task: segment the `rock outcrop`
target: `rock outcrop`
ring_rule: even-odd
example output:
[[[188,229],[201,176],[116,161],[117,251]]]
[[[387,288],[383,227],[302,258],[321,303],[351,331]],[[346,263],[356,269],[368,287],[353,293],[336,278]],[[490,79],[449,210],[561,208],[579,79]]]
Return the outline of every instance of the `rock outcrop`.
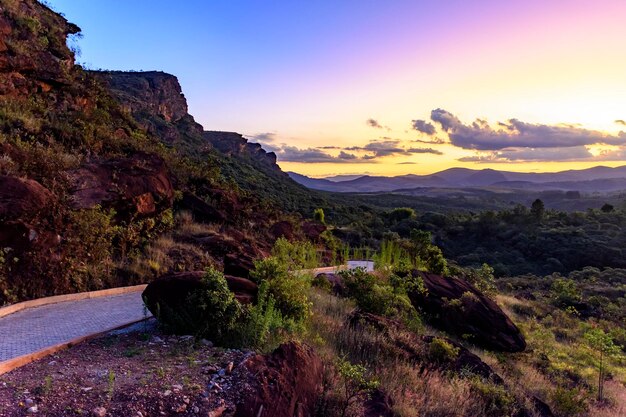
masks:
[[[408,330],[398,321],[357,310],[349,317],[348,325],[354,328],[366,330],[370,328],[384,336],[386,353],[392,357],[415,363],[423,369],[432,367],[447,371],[471,373],[499,384],[503,383],[502,378],[477,356],[458,343],[448,338],[440,338],[456,350],[457,354],[453,356],[435,360],[431,359],[430,347],[435,337],[426,335],[419,336]]]
[[[273,152],[266,152],[260,144],[250,142],[239,133],[219,131],[205,131],[202,136],[217,150],[223,154],[230,157],[234,156],[248,158],[258,162],[278,171],[281,169],[276,164],[276,154]]]
[[[43,243],[42,240],[51,240],[46,236],[41,236],[41,231],[36,230],[32,223],[41,213],[46,211],[53,198],[51,192],[34,180],[25,179],[8,176],[0,176],[0,248],[9,248],[19,253],[30,247],[35,243]]]
[[[250,271],[254,269],[254,261],[267,256],[268,254],[267,248],[260,247],[259,243],[245,236],[240,232],[233,229],[228,229],[220,233],[216,232],[212,232],[194,236],[188,241],[202,248],[211,253],[213,257],[222,259],[224,274],[248,278],[250,277]]]
[[[304,222],[301,226],[302,232],[308,240],[317,241],[320,239],[321,234],[327,230],[327,227],[323,224],[317,222],[310,221]]]
[[[71,71],[74,65],[74,55],[66,44],[67,36],[80,32],[80,28],[73,24],[41,3],[33,0],[29,1],[3,2],[0,6],[0,95],[16,96],[49,90],[56,85],[67,85],[72,82]],[[47,39],[44,43],[41,38]]]
[[[321,360],[310,346],[294,342],[290,342],[279,346],[273,353],[266,355],[255,355],[242,364],[252,378],[249,382],[249,389],[241,393],[241,399],[236,408],[234,417],[257,417],[261,416],[284,417],[310,417],[314,415],[316,401],[321,390],[323,371],[323,366]]]
[[[486,349],[508,352],[522,352],[526,347],[525,339],[518,328],[494,301],[484,295],[469,283],[460,279],[443,277],[435,274],[414,270],[412,276],[422,278],[427,292],[411,291],[408,295],[415,308],[427,314],[431,323],[446,331],[460,336],[469,335],[471,342]]]
[[[90,208],[96,205],[114,208],[121,215],[128,218],[139,215],[143,216],[150,215],[171,207],[173,202],[174,192],[168,168],[160,157],[148,154],[136,154],[131,157],[90,162],[70,172],[72,184],[71,191],[76,208]]]
[[[157,136],[163,141],[169,144],[185,142],[199,145],[202,140],[203,127],[188,113],[188,106],[179,82],[176,76],[159,71],[137,72],[108,71],[104,72],[96,71],[91,73],[105,84],[120,103],[123,109],[133,116],[149,133]]]
[[[460,344],[448,338],[428,335],[418,335],[410,331],[401,323],[395,320],[357,310],[350,315],[346,324],[360,332],[373,331],[377,336],[372,339],[363,336],[362,341],[372,340],[375,345],[371,347],[392,359],[398,359],[412,363],[423,372],[429,369],[436,369],[446,372],[452,372],[461,376],[475,375],[496,385],[504,386],[504,380],[487,364],[479,357]],[[528,398],[532,410],[520,405],[514,417],[528,417],[538,415],[545,417],[553,417],[553,413],[545,402],[533,395]],[[393,416],[391,409],[393,400],[381,392],[375,394],[370,401],[366,403],[366,410],[372,408],[382,416]],[[442,341],[451,348],[450,353],[432,349],[434,343],[440,347]],[[378,416],[370,413],[365,415]]]

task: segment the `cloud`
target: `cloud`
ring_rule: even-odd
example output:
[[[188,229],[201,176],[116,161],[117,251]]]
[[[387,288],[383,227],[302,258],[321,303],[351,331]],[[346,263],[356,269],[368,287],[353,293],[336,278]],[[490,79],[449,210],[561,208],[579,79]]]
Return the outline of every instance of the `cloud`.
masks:
[[[622,120],[623,119],[619,119],[614,121],[616,122],[614,123],[626,126],[626,121]]]
[[[361,157],[364,159],[372,159],[396,155],[407,155],[428,153],[438,155],[444,155],[441,151],[436,150],[432,148],[407,148],[403,147],[399,139],[384,138],[383,140],[372,141],[363,146],[354,146],[345,148],[346,151],[358,151],[369,153]]]
[[[431,123],[424,120],[412,120],[412,125],[413,129],[422,133],[426,134],[430,136],[435,134],[436,130],[434,125]]]
[[[347,152],[341,151],[338,156],[331,155],[317,148],[300,148],[293,146],[282,144],[281,146],[272,148],[272,150],[276,155],[278,160],[282,162],[320,163],[355,163],[372,162],[372,161]]]
[[[400,162],[396,164],[398,165],[408,165],[417,164],[417,162],[405,161],[407,162]]]
[[[258,133],[254,135],[246,135],[245,137],[249,140],[254,142],[258,142],[267,143],[274,142],[276,139],[276,133],[270,132],[265,132],[263,133]]]
[[[339,159],[346,160],[355,160],[359,158],[354,154],[349,153],[342,151],[341,151],[338,156]]]
[[[416,154],[421,154],[428,153],[438,155],[443,155],[443,152],[436,150],[432,148],[410,148],[406,150],[408,151],[406,152]]]
[[[581,128],[575,125],[555,125],[535,124],[523,122],[517,119],[511,119],[506,122],[498,122],[495,129],[484,120],[478,119],[471,124],[463,124],[454,114],[442,109],[436,109],[431,112],[431,119],[440,125],[442,129],[448,134],[451,144],[466,149],[493,151],[509,148],[546,148],[577,147],[594,144],[622,145],[626,143],[626,132],[621,132],[616,135],[611,135],[598,131]]]
[[[317,149],[329,150],[342,149],[341,147],[335,146],[319,146],[321,147],[317,147]]]
[[[479,153],[473,156],[471,156],[457,159],[462,162],[494,163],[531,162],[564,161],[578,161],[593,160],[594,157],[588,149],[584,146],[576,146],[578,147],[534,148],[515,148],[483,153]]]
[[[447,142],[444,139],[440,138],[433,138],[429,140],[425,140],[417,139],[412,141],[418,143],[431,144],[443,144]]]
[[[382,129],[383,127],[378,121],[372,118],[371,118],[366,121],[366,123],[367,125],[374,128]]]

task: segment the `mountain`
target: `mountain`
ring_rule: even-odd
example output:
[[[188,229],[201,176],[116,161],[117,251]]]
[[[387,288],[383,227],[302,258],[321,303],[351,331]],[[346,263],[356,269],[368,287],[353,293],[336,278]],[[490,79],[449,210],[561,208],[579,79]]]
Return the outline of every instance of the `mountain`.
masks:
[[[315,179],[291,172],[287,173],[292,179],[309,188],[320,190],[336,192],[386,192],[419,188],[490,188],[514,190],[518,189],[540,191],[555,190],[593,192],[610,192],[622,190],[626,190],[626,166],[614,168],[600,166],[581,170],[570,170],[553,173],[522,173],[489,169],[477,170],[465,168],[451,168],[428,175],[407,175],[391,177],[365,175],[357,178],[339,181],[326,179]]]

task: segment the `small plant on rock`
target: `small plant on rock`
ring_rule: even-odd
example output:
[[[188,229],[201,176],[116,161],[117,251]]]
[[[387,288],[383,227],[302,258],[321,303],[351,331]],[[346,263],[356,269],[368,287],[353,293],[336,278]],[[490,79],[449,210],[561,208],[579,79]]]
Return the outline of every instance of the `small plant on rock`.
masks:
[[[460,350],[460,348],[454,346],[444,338],[435,337],[429,344],[428,349],[428,356],[431,361],[439,363],[445,363],[453,361],[457,358]]]

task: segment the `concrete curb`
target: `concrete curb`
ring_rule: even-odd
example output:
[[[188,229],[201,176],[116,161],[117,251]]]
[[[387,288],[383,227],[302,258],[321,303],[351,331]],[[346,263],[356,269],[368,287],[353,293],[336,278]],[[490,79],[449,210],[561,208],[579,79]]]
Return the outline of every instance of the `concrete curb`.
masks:
[[[142,291],[146,288],[147,285],[135,285],[137,286],[120,287],[96,291],[86,292],[48,297],[26,301],[0,308],[0,318],[4,317],[22,310],[61,302],[73,301],[96,298],[107,296],[121,295],[126,293]]]
[[[100,332],[87,335],[76,338],[70,341],[51,346],[38,351],[17,357],[0,363],[0,375],[7,373],[13,370],[28,364],[59,351],[67,349],[75,345],[80,343],[106,334],[113,331],[127,327],[140,322],[153,318],[151,316],[110,328]]]

